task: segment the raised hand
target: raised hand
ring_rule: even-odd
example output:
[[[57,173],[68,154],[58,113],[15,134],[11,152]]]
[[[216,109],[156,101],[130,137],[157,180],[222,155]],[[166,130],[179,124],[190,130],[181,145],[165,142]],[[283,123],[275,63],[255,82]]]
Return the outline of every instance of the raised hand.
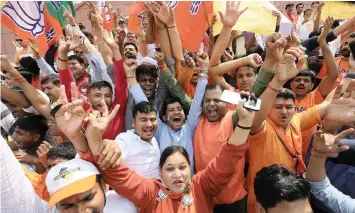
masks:
[[[328,17],[325,22],[324,25],[324,26],[323,30],[321,34],[318,38],[318,43],[320,47],[326,46],[327,45],[326,38],[328,34],[332,29],[333,28],[331,28],[334,22],[333,18],[332,17]]]
[[[182,62],[184,66],[194,69],[195,67],[195,63],[192,57],[190,57],[187,53],[184,57],[184,60]]]
[[[101,27],[103,24],[103,19],[99,13],[97,8],[96,8],[92,2],[88,2],[87,4],[89,5],[89,10],[91,11],[91,15],[90,17],[92,24],[96,27]]]
[[[239,119],[239,121],[244,123],[251,124],[247,126],[251,126],[255,115],[255,111],[246,109],[243,105],[245,104],[247,100],[246,99],[241,99],[236,107],[235,111],[237,112]],[[255,95],[248,92],[241,91],[240,94],[242,96],[248,96],[255,97]]]
[[[279,63],[276,68],[276,75],[275,77],[278,81],[280,83],[283,85],[285,83],[289,80],[293,78],[298,74],[300,70],[297,67],[295,62],[297,58],[301,56],[304,52],[299,48],[291,47],[293,48],[288,49],[283,56],[279,62]]]
[[[134,59],[128,59],[124,61],[124,69],[126,73],[127,76],[135,76],[135,72],[138,66],[138,64],[136,60]]]
[[[241,14],[243,14],[247,9],[247,7],[241,10],[239,10],[239,7],[241,2],[239,0],[238,2],[234,1],[230,1],[226,2],[226,11],[224,16],[220,10],[219,13],[221,21],[222,22],[224,27],[231,28],[235,25]]]
[[[170,27],[175,26],[175,18],[173,9],[170,7],[164,2],[149,2],[145,3],[145,5],[148,9],[150,13],[151,13],[163,23],[167,26]]]
[[[19,161],[19,162],[28,164],[33,165],[37,164],[38,162],[38,158],[36,158],[36,157],[29,154],[22,152],[20,152],[15,154],[16,159],[20,160]]]
[[[120,148],[118,144],[115,140],[110,140],[104,139],[106,140],[102,140],[98,148],[98,155],[100,156],[98,162],[99,166],[104,170],[108,169],[109,168],[113,168],[121,163],[121,156],[122,154]]]
[[[162,52],[155,52],[154,55],[155,60],[156,60],[158,65],[161,66],[165,64],[165,54]]]
[[[69,102],[67,98],[64,85],[61,85],[60,92],[61,101],[63,105],[55,115],[56,122],[58,126],[65,135],[70,139],[75,138],[83,133],[81,133],[82,124],[86,115],[86,113],[83,107],[83,100],[79,98],[78,89],[74,81],[71,84],[71,96],[72,102]]]
[[[108,46],[112,49],[119,49],[119,47],[117,43],[110,37],[108,32],[107,30],[103,30],[102,33],[103,40],[105,41]]]
[[[118,111],[120,106],[116,105],[113,110],[109,113],[107,106],[104,100],[101,100],[101,102],[103,110],[102,115],[101,115],[99,111],[94,111],[88,115],[90,116],[84,119],[90,122],[85,132],[85,134],[89,143],[90,148],[94,155],[97,149],[93,149],[93,145],[94,146],[96,147],[98,142],[102,140],[102,137],[107,128],[116,115]]]
[[[265,43],[266,43],[266,52],[265,63],[270,63],[274,66],[278,63],[283,56],[284,55],[285,47],[287,42],[286,39],[282,38],[280,33],[274,33],[268,37]]]
[[[350,53],[349,60],[349,64],[350,70],[349,70],[350,72],[353,68],[354,71],[355,67],[355,56],[352,55],[352,53]]]
[[[63,16],[65,17],[66,21],[66,23],[72,25],[72,26],[76,24],[75,23],[74,17],[73,17],[71,12],[67,10],[63,5],[62,8],[64,8]]]
[[[11,63],[6,55],[1,55],[0,58],[1,63],[0,64],[0,69],[1,71],[5,71],[10,72],[11,69],[12,71],[13,67],[11,64]],[[11,73],[10,73],[11,75],[13,74]]]
[[[204,53],[198,52],[196,56],[197,61],[199,64],[201,71],[208,71],[209,65],[209,57],[207,53],[203,52]]]
[[[75,49],[80,46],[81,42],[80,36],[75,35],[70,37],[66,42],[64,35],[61,35],[59,40],[59,44],[58,51],[62,53],[67,53],[74,50]]]
[[[345,130],[340,133],[336,135],[335,135],[324,133],[321,130],[316,132],[313,143],[313,149],[315,154],[319,156],[329,157],[334,158],[338,157],[338,153],[345,151],[350,147],[346,146],[338,146],[339,141],[347,135],[354,133],[354,129],[350,127],[350,129]]]
[[[49,143],[45,141],[43,141],[43,142],[38,148],[36,152],[38,156],[39,162],[40,162],[44,165],[48,164],[47,163],[47,155],[48,151],[52,148],[52,145]]]
[[[354,123],[355,121],[355,80],[352,80],[349,84],[345,92],[342,95],[342,89],[343,85],[341,84],[337,87],[334,94],[332,99],[326,98],[325,102],[330,103],[327,107],[326,112],[324,119],[324,121],[331,122],[335,122],[345,124]]]
[[[260,55],[256,53],[252,54],[251,54],[246,57],[247,63],[248,65],[253,67],[254,68],[260,67],[262,65],[263,61]]]
[[[28,39],[28,40],[31,51],[34,57],[34,58],[38,59],[40,58],[39,49],[39,48],[35,39],[31,38]]]

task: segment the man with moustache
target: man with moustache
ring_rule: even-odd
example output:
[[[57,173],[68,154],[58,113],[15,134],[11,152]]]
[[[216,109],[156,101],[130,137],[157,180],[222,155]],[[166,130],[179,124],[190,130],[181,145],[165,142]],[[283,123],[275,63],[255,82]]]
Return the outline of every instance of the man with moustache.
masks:
[[[305,111],[310,108],[323,102],[325,97],[330,93],[338,75],[338,71],[334,59],[332,52],[329,47],[326,41],[326,37],[330,30],[333,23],[332,19],[328,18],[325,23],[324,29],[321,34],[318,38],[318,43],[320,47],[323,54],[324,59],[324,63],[328,70],[329,70],[323,78],[317,88],[313,92],[309,92],[313,89],[316,78],[315,74],[312,70],[306,69],[301,70],[290,82],[290,86],[292,91],[295,95],[295,111],[298,113]],[[302,154],[304,158],[306,154],[309,143],[313,132],[317,130],[317,126],[316,125],[311,128],[303,132],[302,133]]]
[[[340,51],[340,56],[336,57],[335,60],[338,71],[339,74],[333,87],[334,88],[339,85],[342,80],[346,75],[349,71],[349,63],[350,49],[349,45],[350,41],[355,39],[355,33],[352,33],[344,44]],[[322,79],[325,77],[326,73],[328,73],[328,69],[327,67],[323,65],[323,66],[320,71],[320,72],[317,77],[317,78]]]

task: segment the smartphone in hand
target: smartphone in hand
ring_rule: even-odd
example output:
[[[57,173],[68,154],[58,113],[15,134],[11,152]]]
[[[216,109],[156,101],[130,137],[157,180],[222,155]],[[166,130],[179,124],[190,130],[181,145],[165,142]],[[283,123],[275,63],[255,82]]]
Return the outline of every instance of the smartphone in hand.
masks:
[[[256,111],[259,111],[261,106],[261,100],[257,98],[254,97],[241,95],[238,93],[226,90],[224,90],[220,99],[221,101],[232,104],[237,105],[241,99],[247,99],[247,102],[243,104],[244,108]]]

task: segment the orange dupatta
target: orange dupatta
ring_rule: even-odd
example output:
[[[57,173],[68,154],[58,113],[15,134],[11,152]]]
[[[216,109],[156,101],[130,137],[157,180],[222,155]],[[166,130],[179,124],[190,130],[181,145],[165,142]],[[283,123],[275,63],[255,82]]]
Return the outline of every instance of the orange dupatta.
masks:
[[[160,189],[157,196],[158,203],[156,208],[155,209],[155,213],[174,213],[174,200],[180,200],[180,202],[177,210],[176,213],[197,213],[196,208],[194,201],[193,191],[192,193],[191,185],[187,186],[184,193],[182,194],[176,194],[168,190],[163,184],[159,182],[159,180],[154,179],[154,182],[159,185]]]

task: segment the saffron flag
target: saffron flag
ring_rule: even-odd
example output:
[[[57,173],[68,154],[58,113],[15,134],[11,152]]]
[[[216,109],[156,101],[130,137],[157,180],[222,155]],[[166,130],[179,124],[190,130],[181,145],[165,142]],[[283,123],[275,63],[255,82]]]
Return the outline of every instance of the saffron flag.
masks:
[[[8,28],[23,40],[27,40],[29,38],[34,38],[39,46],[39,51],[41,56],[45,56],[44,55],[50,45],[55,43],[59,38],[62,33],[63,26],[65,26],[65,19],[63,16],[63,10],[62,6],[72,10],[73,15],[75,15],[75,10],[72,2],[40,1],[25,2],[21,1],[7,1],[1,9],[1,23]]]
[[[111,10],[111,8],[108,1],[99,1],[95,3],[95,7],[98,8],[99,14],[100,12],[102,19],[103,17],[103,28],[107,30],[107,31],[111,31],[113,27],[113,16]]]
[[[199,50],[200,46],[204,39],[205,33],[211,22],[213,15],[213,2],[205,1],[169,1],[168,5],[174,9],[176,23],[180,38],[182,43],[182,47],[186,50],[190,52],[196,52]]]
[[[129,32],[139,35],[143,35],[143,32],[141,28],[142,22],[143,17],[146,12],[146,9],[143,3],[141,2],[133,2],[128,8],[128,14],[129,18],[128,19],[128,23],[127,27]]]

